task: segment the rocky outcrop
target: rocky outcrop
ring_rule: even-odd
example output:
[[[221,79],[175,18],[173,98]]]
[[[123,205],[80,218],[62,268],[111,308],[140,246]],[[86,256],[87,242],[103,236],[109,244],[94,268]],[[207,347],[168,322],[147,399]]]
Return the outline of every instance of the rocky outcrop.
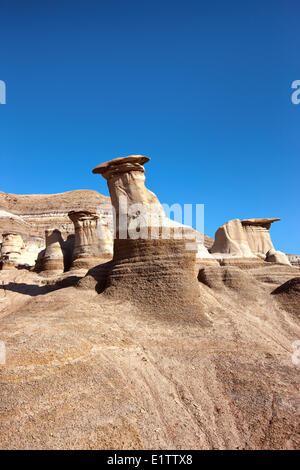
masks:
[[[210,251],[214,256],[222,258],[225,257],[229,257],[250,258],[255,256],[251,250],[248,242],[247,235],[240,220],[239,219],[235,219],[229,221],[220,227],[215,234],[215,238],[214,243]]]
[[[284,254],[280,252],[274,257],[275,250],[270,235],[269,230],[272,223],[281,219],[276,218],[270,219],[246,219],[242,220],[236,219],[230,221],[221,226],[216,232],[214,244],[210,250],[214,257],[218,259],[223,263],[228,261],[228,264],[237,263],[245,264],[247,258],[247,264],[252,264],[254,260],[258,258],[262,260],[270,261],[276,259],[278,263],[289,264],[288,260]],[[267,253],[269,253],[269,259],[266,259]]]
[[[7,269],[12,268],[22,263],[21,262],[22,251],[24,250],[24,245],[23,240],[21,236],[15,233],[3,233],[2,237],[1,256],[2,269]]]
[[[22,227],[23,237],[27,235],[44,238],[45,229],[50,229],[54,227],[61,231],[63,238],[65,238],[70,234],[74,233],[73,225],[68,216],[68,212],[75,210],[80,210],[86,207],[90,210],[97,212],[105,218],[111,219],[110,199],[95,191],[89,190],[76,190],[63,193],[40,195],[21,195],[0,193],[0,211],[4,211],[11,214],[20,221],[23,221]]]
[[[271,249],[267,252],[266,257],[266,259],[264,259],[268,262],[278,263],[279,264],[290,265],[290,263],[288,257],[284,253],[280,251],[276,251],[275,249]]]
[[[108,228],[103,225],[98,224],[99,217],[95,212],[87,210],[81,210],[79,211],[71,211],[67,214],[74,224],[75,232],[75,239],[73,252],[71,269],[88,269],[99,264],[106,262],[112,258],[113,251],[112,246],[112,236]]]
[[[65,241],[70,235],[74,234],[74,227],[68,216],[68,212],[72,210],[79,210],[86,207],[97,212],[102,218],[107,225],[111,224],[112,216],[110,200],[108,197],[102,195],[95,191],[87,190],[76,190],[64,193],[49,195],[23,195],[7,194],[0,191],[0,240],[3,232],[13,232],[22,236],[24,243],[24,249],[22,253],[22,264],[27,264],[34,266],[39,254],[45,247],[45,230],[50,229],[54,227],[60,231]]]
[[[60,231],[65,242],[63,247],[68,251],[69,255],[65,254],[65,270],[69,269],[72,259],[67,260],[68,256],[72,258],[70,238],[74,235],[74,225],[68,216],[68,212],[87,209],[96,212],[100,218],[97,230],[98,236],[101,241],[102,250],[112,253],[112,245],[113,221],[112,206],[109,197],[104,196],[95,191],[89,190],[76,190],[63,193],[48,195],[23,195],[7,194],[0,191],[0,244],[3,232],[13,232],[22,236],[24,243],[21,264],[27,264],[30,266],[34,266],[39,256],[38,265],[42,258],[45,247],[45,230],[50,229],[54,227]],[[206,235],[202,235],[204,239],[203,243],[206,248],[211,247],[214,240]],[[199,255],[203,252],[199,249]]]
[[[300,256],[298,255],[286,254],[288,255],[286,255],[291,265],[295,267],[300,268]]]
[[[167,297],[172,298],[173,307],[184,299],[189,304],[197,301],[198,291],[196,276],[196,258],[197,248],[195,231],[188,227],[184,229],[165,217],[163,209],[155,195],[145,187],[145,172],[144,165],[150,158],[138,155],[133,155],[103,163],[94,169],[93,173],[102,175],[107,181],[112,203],[115,210],[116,229],[113,261],[108,267],[106,286],[110,291],[116,289],[124,295],[143,302],[160,304],[162,309],[167,303]],[[161,302],[163,296],[166,302]]]
[[[273,243],[272,243],[269,231],[271,224],[275,222],[281,220],[278,218],[267,218],[263,219],[245,219],[241,221],[241,223],[246,234],[247,241],[250,249],[254,255],[262,257],[264,259],[266,254],[270,249],[274,249]]]
[[[64,241],[60,231],[56,229],[49,229],[45,231],[45,235],[46,247],[41,260],[41,267],[40,271],[47,274],[61,274],[64,270],[64,260],[63,247]]]
[[[296,277],[287,281],[275,289],[272,293],[275,297],[276,301],[279,302],[282,308],[295,315],[298,320],[300,317],[300,277]]]

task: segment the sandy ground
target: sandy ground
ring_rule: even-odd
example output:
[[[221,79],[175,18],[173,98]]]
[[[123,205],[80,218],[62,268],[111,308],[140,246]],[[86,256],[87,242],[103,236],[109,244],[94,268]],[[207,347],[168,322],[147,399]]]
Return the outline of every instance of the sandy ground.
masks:
[[[300,271],[292,268],[290,272],[272,266],[241,273],[240,277],[224,284],[209,287],[199,281],[199,304],[193,312],[173,310],[166,291],[166,309],[151,311],[146,307],[104,292],[100,295],[92,288],[67,287],[56,289],[55,281],[24,270],[0,271],[0,340],[6,345],[6,364],[0,366],[0,449],[292,449],[299,448],[299,365],[292,362],[293,342],[300,339],[299,304],[293,301],[287,310],[281,297],[270,293],[288,279],[299,276]],[[293,300],[297,294],[294,290],[284,294]]]

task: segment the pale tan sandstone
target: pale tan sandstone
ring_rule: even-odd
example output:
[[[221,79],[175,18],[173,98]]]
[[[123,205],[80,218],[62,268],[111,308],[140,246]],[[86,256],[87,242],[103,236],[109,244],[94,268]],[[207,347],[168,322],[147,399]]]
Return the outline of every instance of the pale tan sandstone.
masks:
[[[217,231],[215,235],[215,240],[213,245],[210,251],[216,257],[227,257],[250,258],[255,256],[251,250],[249,246],[247,235],[240,220],[239,219],[235,219],[229,221],[221,226]]]
[[[213,246],[210,250],[214,257],[224,262],[228,260],[227,264],[238,263],[245,264],[245,258],[248,264],[254,261],[255,257],[265,261],[268,250],[275,250],[270,235],[269,230],[272,223],[279,220],[278,218],[269,218],[257,219],[245,219],[241,221],[237,218],[226,223],[218,229],[215,235],[215,241]],[[289,264],[286,257],[284,264]],[[284,256],[281,256],[281,263],[282,263]],[[277,259],[279,259],[279,254]]]
[[[155,194],[145,187],[145,171],[143,165],[151,159],[137,154],[125,157],[117,158],[111,161],[98,165],[92,172],[101,175],[106,178],[111,197],[111,201],[116,213],[117,238],[138,236],[135,230],[138,225],[140,229],[140,238],[146,237],[159,238],[162,236],[182,237],[191,242],[191,251],[196,249],[198,258],[212,258],[205,246],[206,243],[210,244],[207,237],[199,233],[190,227],[171,220],[165,216],[164,210]],[[127,231],[123,233],[119,234],[119,227],[125,219]],[[195,247],[192,243],[196,243]]]
[[[21,264],[27,264],[30,266],[34,266],[38,257],[41,258],[39,254],[45,247],[45,239],[44,234],[46,230],[54,227],[61,231],[62,236],[65,240],[74,235],[74,225],[68,216],[68,212],[87,209],[96,212],[100,219],[100,223],[97,229],[101,237],[100,230],[104,231],[104,243],[112,253],[113,238],[107,227],[113,227],[112,205],[109,198],[95,191],[87,190],[76,190],[63,193],[44,195],[25,195],[7,194],[0,191],[0,243],[1,241],[2,233],[11,232],[21,235],[23,239],[25,247],[22,253],[22,257]],[[204,244],[207,249],[212,245],[213,239],[204,234]],[[69,268],[71,262],[65,262],[65,269]],[[69,251],[69,246],[64,245],[64,249]]]
[[[104,226],[98,226],[99,217],[94,211],[84,210],[78,211],[71,211],[67,214],[74,224],[75,232],[75,239],[73,252],[71,269],[88,269],[112,259],[112,242],[110,244],[111,236],[109,240],[110,231]]]
[[[38,237],[44,239],[44,234],[46,229],[57,228],[61,232],[64,239],[69,235],[74,233],[74,227],[68,216],[68,212],[74,210],[76,211],[87,208],[97,212],[105,218],[111,219],[110,200],[109,198],[95,191],[89,190],[76,190],[55,194],[39,194],[25,195],[9,194],[0,192],[0,218],[2,213],[6,214],[5,221],[3,216],[3,224],[18,223],[19,228],[13,230],[21,234],[24,240],[28,237]],[[2,231],[2,226],[0,226],[0,234]]]
[[[54,228],[55,229],[47,229],[45,232],[45,237],[46,247],[43,253],[41,261],[41,267],[40,271],[48,274],[61,274],[64,270],[64,265],[63,244],[64,242],[60,231]]]
[[[22,252],[24,249],[24,244],[23,240],[21,236],[15,233],[3,233],[2,237],[1,258],[2,265],[2,269],[6,269],[17,266],[17,265],[21,264],[21,260]]]
[[[114,257],[111,265],[107,266],[108,271],[106,286],[110,291],[115,288],[124,295],[147,303],[158,304],[160,296],[165,295],[165,307],[167,297],[172,297],[174,305],[186,299],[187,303],[197,302],[198,290],[196,275],[196,254],[198,250],[196,237],[194,231],[189,227],[184,228],[179,224],[174,223],[166,217],[157,197],[145,187],[145,175],[144,164],[149,161],[148,157],[136,155],[115,159],[97,166],[92,172],[100,174],[107,179],[112,203],[116,212],[116,237],[114,243]]]
[[[96,211],[101,217],[105,223],[110,223],[112,216],[110,200],[108,197],[102,195],[95,191],[87,190],[76,190],[63,193],[44,195],[25,195],[7,194],[0,191],[0,241],[3,232],[13,232],[22,236],[25,246],[22,252],[22,257],[21,264],[27,264],[30,266],[34,266],[39,254],[45,247],[45,230],[55,228],[59,230],[65,240],[74,233],[74,226],[67,214],[72,210],[80,210],[86,207],[90,210]]]
[[[255,218],[257,219],[245,219],[241,221],[244,231],[245,231],[249,246],[254,255],[262,257],[264,259],[267,253],[270,249],[274,249],[273,243],[272,243],[269,231],[272,223],[281,220],[278,218],[269,218],[261,219]]]
[[[264,259],[268,262],[279,263],[277,264],[291,265],[291,264],[286,254],[280,251],[276,251],[275,249],[271,249],[267,252],[266,257],[266,259]]]

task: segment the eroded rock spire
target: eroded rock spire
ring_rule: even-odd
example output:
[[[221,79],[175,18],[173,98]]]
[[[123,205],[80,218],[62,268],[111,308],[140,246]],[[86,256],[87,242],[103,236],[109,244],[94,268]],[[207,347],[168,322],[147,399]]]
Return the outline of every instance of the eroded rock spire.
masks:
[[[63,244],[64,242],[61,233],[58,229],[52,228],[54,229],[47,229],[45,232],[45,237],[46,247],[43,255],[41,260],[37,260],[41,267],[37,269],[42,272],[49,273],[58,274],[64,272],[64,265]]]
[[[181,226],[166,218],[157,196],[145,187],[145,173],[144,164],[150,160],[147,156],[133,155],[122,158],[118,158],[104,163],[94,168],[93,173],[102,175],[107,181],[113,207],[115,211],[116,235],[114,242],[114,257],[109,269],[106,287],[111,289],[116,288],[128,298],[168,306],[171,299],[173,308],[178,304],[182,306],[184,302],[196,302],[199,295],[199,288],[197,283],[196,262],[197,245],[191,248],[191,242],[195,242],[195,231],[190,228],[183,232]]]
[[[67,214],[74,224],[75,232],[75,240],[73,252],[71,269],[88,269],[102,263],[106,262],[112,258],[112,243],[110,243],[111,237],[107,230],[106,232],[104,227],[98,226],[99,218],[96,212],[87,210],[81,210],[77,211],[71,211]]]
[[[3,233],[2,238],[1,257],[1,261],[2,269],[8,269],[16,267],[20,263],[21,257],[22,252],[24,248],[24,243],[22,237],[18,233],[6,232],[8,233]]]

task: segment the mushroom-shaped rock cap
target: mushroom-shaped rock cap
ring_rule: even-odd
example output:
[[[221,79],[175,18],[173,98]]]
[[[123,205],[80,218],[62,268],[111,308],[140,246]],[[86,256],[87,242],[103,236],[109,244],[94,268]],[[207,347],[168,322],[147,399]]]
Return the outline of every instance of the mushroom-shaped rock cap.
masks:
[[[263,225],[270,224],[276,221],[280,221],[280,218],[254,218],[252,219],[245,219],[241,221],[242,225]]]
[[[147,157],[140,155],[131,155],[129,156],[116,158],[112,160],[103,163],[95,167],[92,171],[95,174],[103,174],[107,172],[107,171],[111,171],[121,165],[127,163],[143,165],[151,159]]]
[[[79,218],[84,218],[84,217],[88,218],[92,218],[96,219],[99,218],[99,217],[95,211],[82,209],[83,210],[73,210],[68,212],[68,215],[71,220]]]

